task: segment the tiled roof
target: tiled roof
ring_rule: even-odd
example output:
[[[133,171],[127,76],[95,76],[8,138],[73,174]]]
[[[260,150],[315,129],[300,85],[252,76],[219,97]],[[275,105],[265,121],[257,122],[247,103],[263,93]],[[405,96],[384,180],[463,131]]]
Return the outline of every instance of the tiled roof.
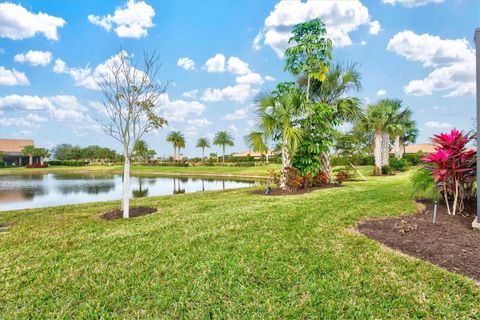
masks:
[[[12,139],[0,139],[0,151],[8,153],[8,152],[12,153],[13,152],[17,153],[21,152],[23,148],[30,145],[34,145],[34,141],[32,140]]]
[[[406,145],[405,148],[405,153],[408,154],[414,154],[420,151],[424,153],[433,153],[435,150],[435,146],[431,144],[414,144],[410,145]]]

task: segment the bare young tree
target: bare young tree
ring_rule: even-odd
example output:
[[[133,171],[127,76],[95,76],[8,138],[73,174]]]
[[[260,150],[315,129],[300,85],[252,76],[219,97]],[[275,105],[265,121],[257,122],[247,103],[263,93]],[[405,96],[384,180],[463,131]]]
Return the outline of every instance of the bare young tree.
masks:
[[[137,142],[148,132],[162,127],[168,122],[158,114],[160,96],[167,90],[168,82],[164,85],[156,79],[160,69],[159,56],[155,52],[150,55],[144,53],[142,66],[133,62],[133,56],[122,50],[107,64],[105,72],[96,77],[95,80],[103,95],[103,105],[108,116],[108,122],[100,122],[104,132],[121,143],[125,160],[124,166],[122,208],[124,218],[129,218],[130,182],[130,157]]]

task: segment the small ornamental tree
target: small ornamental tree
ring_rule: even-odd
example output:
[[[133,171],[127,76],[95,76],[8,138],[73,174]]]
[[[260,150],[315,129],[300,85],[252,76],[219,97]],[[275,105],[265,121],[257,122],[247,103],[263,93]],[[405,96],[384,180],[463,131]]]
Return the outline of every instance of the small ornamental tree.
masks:
[[[151,55],[144,54],[143,62],[141,66],[134,63],[132,55],[128,55],[125,51],[120,51],[106,67],[105,71],[96,81],[103,95],[103,105],[107,115],[107,121],[101,123],[103,130],[121,144],[124,160],[123,191],[123,198],[122,205],[124,218],[129,218],[130,182],[130,160],[134,147],[144,134],[156,129],[162,128],[166,124],[166,120],[158,115],[161,97],[165,92],[166,86],[158,81],[157,77],[160,70],[159,56],[155,53]]]
[[[463,210],[463,205],[464,199],[474,194],[474,184],[476,177],[476,151],[467,149],[466,145],[474,139],[474,135],[453,129],[450,133],[444,133],[436,135],[432,138],[432,142],[437,146],[435,151],[422,159],[426,168],[433,177],[438,191],[443,194],[446,203],[448,214],[453,215]],[[453,201],[451,208],[449,201]]]

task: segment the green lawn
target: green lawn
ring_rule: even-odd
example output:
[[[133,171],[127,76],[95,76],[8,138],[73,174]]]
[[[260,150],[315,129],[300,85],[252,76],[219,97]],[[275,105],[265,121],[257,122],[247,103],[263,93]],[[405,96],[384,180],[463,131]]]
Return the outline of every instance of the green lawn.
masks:
[[[267,176],[270,169],[280,170],[280,164],[271,164],[269,165],[251,167],[233,167],[211,166],[180,167],[140,166],[132,166],[131,169],[132,173],[152,173],[161,174],[206,175],[218,175],[241,176]],[[51,166],[53,167],[39,169],[37,168],[26,168],[22,167],[18,168],[10,168],[0,169],[0,174],[22,173],[45,172],[60,172],[97,171],[122,172],[123,168],[122,166],[87,166],[81,167],[59,166]]]
[[[419,260],[402,255],[351,231],[358,219],[410,213],[416,210],[409,191],[409,172],[391,177],[369,178],[369,182],[351,182],[346,187],[320,190],[304,195],[281,197],[251,196],[250,189],[188,194],[134,200],[133,204],[160,207],[160,213],[130,220],[104,221],[97,217],[97,213],[117,207],[119,202],[100,203],[0,213],[0,224],[11,221],[18,223],[9,234],[0,235],[0,318],[93,318],[277,318],[358,318],[384,318],[405,319],[409,318],[452,319],[480,317],[480,290],[474,281]]]

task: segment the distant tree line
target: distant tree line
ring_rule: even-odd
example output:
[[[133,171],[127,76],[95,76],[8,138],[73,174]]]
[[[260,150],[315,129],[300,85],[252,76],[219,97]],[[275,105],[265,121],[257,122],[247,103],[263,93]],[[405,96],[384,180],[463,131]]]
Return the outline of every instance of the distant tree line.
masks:
[[[51,157],[56,160],[88,160],[92,162],[103,161],[115,162],[122,161],[122,156],[112,149],[105,147],[101,147],[97,145],[93,145],[85,147],[76,146],[69,144],[60,144],[51,149]]]

